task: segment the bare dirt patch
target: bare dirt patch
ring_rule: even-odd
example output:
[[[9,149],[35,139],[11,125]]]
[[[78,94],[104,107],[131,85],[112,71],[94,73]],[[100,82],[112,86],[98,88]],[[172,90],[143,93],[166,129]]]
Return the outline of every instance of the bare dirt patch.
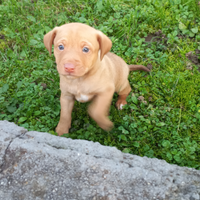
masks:
[[[195,52],[191,52],[193,51],[187,53],[186,56],[191,62],[193,64],[197,66],[198,68],[199,73],[200,71],[200,50],[196,49],[198,50],[195,50]]]

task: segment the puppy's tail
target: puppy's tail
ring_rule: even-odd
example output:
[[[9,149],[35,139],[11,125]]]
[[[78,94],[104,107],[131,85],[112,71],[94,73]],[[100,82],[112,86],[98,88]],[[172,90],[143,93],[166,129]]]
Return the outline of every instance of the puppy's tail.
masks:
[[[142,71],[150,72],[150,70],[146,67],[142,65],[128,65],[129,69],[129,71],[141,70]]]

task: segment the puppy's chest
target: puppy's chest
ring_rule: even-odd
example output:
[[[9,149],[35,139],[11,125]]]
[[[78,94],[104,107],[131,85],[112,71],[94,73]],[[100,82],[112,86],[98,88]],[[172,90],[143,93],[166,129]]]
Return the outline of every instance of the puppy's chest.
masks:
[[[93,96],[94,95],[81,93],[77,92],[79,93],[75,94],[75,99],[78,101],[84,103],[82,102],[87,102],[91,100]]]
[[[75,98],[78,101],[83,103],[86,102],[90,101],[93,97],[94,95],[92,91],[90,91],[90,89],[86,87],[76,86],[78,87],[72,87],[68,88],[68,92],[72,94]]]
[[[61,83],[65,83],[60,85],[61,86],[61,90],[64,94],[66,92],[72,94],[75,98],[78,101],[83,103],[86,102],[90,101],[93,97],[95,93],[95,89],[94,84],[90,84],[87,82],[86,81],[84,82],[76,80],[70,80],[72,81],[63,82]]]

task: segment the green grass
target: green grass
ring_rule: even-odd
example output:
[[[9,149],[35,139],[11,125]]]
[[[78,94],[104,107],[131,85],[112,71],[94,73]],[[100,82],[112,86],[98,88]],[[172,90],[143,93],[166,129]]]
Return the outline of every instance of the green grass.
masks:
[[[88,24],[102,31],[109,36],[113,43],[112,51],[123,58],[129,64],[141,64],[146,65],[151,64],[153,68],[150,74],[143,72],[131,72],[129,80],[132,87],[132,91],[128,98],[128,104],[123,111],[118,111],[114,106],[117,98],[115,94],[110,110],[110,119],[114,122],[115,126],[112,131],[106,132],[99,128],[96,124],[88,115],[86,111],[87,104],[76,102],[72,116],[72,127],[69,134],[64,136],[76,139],[84,139],[99,142],[104,145],[115,146],[122,151],[142,156],[155,157],[166,160],[167,162],[200,169],[200,74],[196,66],[187,59],[186,53],[200,49],[200,6],[196,0],[99,0],[82,1],[50,0],[43,1],[39,0],[23,0],[19,1],[5,0],[0,7],[0,89],[0,120],[6,120],[11,121],[30,130],[43,131],[53,134],[59,119],[60,106],[59,101],[60,92],[59,87],[59,77],[55,67],[55,58],[49,55],[43,44],[43,35],[55,27],[70,22],[80,22]],[[149,35],[156,36],[150,41],[145,41],[145,37]],[[138,100],[139,95],[143,97],[145,102]],[[187,68],[189,62],[190,69]]]

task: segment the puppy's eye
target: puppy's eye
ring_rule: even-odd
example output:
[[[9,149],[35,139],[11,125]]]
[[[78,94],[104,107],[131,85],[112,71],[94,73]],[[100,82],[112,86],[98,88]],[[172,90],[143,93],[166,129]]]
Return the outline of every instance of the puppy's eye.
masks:
[[[85,53],[88,53],[89,52],[89,48],[85,47],[81,50]]]
[[[58,46],[59,50],[63,51],[64,50],[64,46],[62,45],[60,45]]]

